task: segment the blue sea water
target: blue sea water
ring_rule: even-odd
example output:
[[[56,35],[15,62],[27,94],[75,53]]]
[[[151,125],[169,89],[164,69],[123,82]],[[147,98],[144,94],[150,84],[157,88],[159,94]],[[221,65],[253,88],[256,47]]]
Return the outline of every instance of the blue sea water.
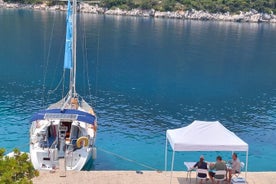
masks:
[[[149,169],[136,163],[141,163],[160,170],[164,170],[165,130],[185,126],[196,120],[218,120],[226,127],[234,132],[249,144],[249,163],[248,167],[250,171],[276,171],[276,147],[276,26],[270,24],[190,21],[83,14],[79,16],[78,41],[78,92],[93,105],[98,116],[98,132],[97,136],[98,158],[87,166],[87,170],[140,170]],[[44,12],[24,10],[10,10],[0,9],[0,139],[0,147],[5,147],[8,152],[17,146],[23,151],[28,151],[29,119],[33,113],[60,99],[63,93],[61,84],[54,94],[50,93],[59,83],[63,70],[63,54],[65,35],[65,14],[61,12]],[[176,152],[175,170],[184,170],[183,161],[196,161],[202,153],[206,160],[214,161],[216,156],[220,153],[226,161],[231,158],[231,152]],[[239,152],[239,158],[245,162],[245,153]]]

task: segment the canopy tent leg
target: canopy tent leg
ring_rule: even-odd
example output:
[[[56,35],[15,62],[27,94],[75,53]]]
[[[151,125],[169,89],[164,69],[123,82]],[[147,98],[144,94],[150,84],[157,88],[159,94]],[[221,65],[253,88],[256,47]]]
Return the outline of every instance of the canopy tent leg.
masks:
[[[246,161],[245,174],[245,178],[247,178],[247,174],[248,164],[248,150],[246,153]]]
[[[174,165],[174,161],[175,151],[173,151],[172,160],[171,166],[171,170],[170,183],[171,184],[172,180],[172,177]]]
[[[167,151],[168,147],[167,149],[168,140],[167,142],[167,137],[166,135],[166,139],[165,152],[165,171],[167,171]]]

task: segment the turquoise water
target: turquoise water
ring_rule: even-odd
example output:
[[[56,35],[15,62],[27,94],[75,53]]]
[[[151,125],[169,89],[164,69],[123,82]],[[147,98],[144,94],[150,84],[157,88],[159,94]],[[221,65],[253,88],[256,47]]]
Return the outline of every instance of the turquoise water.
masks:
[[[88,165],[86,169],[107,170],[128,170],[149,169],[135,163],[127,161],[104,151],[108,151],[160,170],[164,170],[165,130],[185,126],[195,120],[218,120],[249,144],[249,171],[276,171],[275,161],[276,143],[276,73],[276,25],[260,24],[208,22],[108,16],[86,15],[78,17],[81,25],[78,34],[79,39],[78,92],[94,106],[98,116],[99,125],[97,137],[98,159]],[[62,97],[62,85],[58,88],[54,95],[47,93],[57,86],[62,74],[65,25],[65,13],[43,12],[20,10],[0,10],[0,145],[10,151],[15,147],[28,152],[28,135],[30,115]],[[176,153],[175,170],[184,170],[183,161],[197,160],[201,153],[197,152]],[[231,152],[204,152],[206,160],[213,161],[219,153],[226,160],[230,159]],[[240,159],[245,162],[244,153],[239,153]]]

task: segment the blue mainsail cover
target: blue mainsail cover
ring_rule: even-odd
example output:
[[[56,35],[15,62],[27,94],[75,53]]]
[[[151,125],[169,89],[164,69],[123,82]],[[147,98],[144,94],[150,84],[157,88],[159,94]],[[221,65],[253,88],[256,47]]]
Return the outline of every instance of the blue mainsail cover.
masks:
[[[71,69],[72,67],[72,13],[70,0],[68,0],[67,16],[67,20],[66,35],[65,49],[64,62],[64,68],[67,69]]]
[[[58,119],[65,120],[72,120],[72,121],[76,120],[91,124],[94,124],[95,118],[96,117],[86,112],[81,111],[72,109],[64,109],[62,112],[61,109],[49,109],[47,110],[43,110],[33,115],[31,119],[31,122],[38,120],[45,120],[49,119],[52,120]]]

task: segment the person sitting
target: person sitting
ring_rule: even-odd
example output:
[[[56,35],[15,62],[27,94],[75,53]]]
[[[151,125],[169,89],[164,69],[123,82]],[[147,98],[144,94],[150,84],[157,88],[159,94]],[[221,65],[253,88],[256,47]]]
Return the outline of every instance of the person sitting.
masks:
[[[217,170],[223,170],[227,171],[226,163],[222,161],[222,157],[221,156],[217,156],[216,161],[216,163],[214,164],[210,164],[210,169],[213,170],[215,170],[213,171],[209,171],[209,176],[213,184],[214,184],[214,176],[217,179],[222,179],[223,177],[223,175],[215,175],[215,171],[219,171]]]
[[[194,168],[203,169],[207,169],[207,164],[208,163],[204,162],[204,156],[202,155],[201,154],[200,159],[194,166]],[[207,175],[202,173],[198,173],[198,177],[202,178],[206,178]],[[200,184],[202,184],[202,180],[204,179],[201,179],[200,182]]]
[[[232,163],[231,169],[228,169],[229,177],[229,182],[231,182],[232,175],[238,173],[240,173],[241,164],[239,159],[238,158],[237,154],[235,153],[232,154],[232,158],[231,165]]]

